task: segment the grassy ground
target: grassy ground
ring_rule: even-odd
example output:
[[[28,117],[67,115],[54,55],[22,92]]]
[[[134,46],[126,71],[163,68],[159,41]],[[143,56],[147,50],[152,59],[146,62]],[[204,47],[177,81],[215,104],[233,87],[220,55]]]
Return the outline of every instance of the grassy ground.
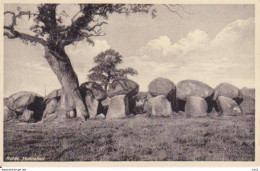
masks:
[[[161,118],[148,118],[140,115],[135,117],[110,121],[104,120],[90,120],[86,122],[74,121],[68,121],[64,124],[58,123],[41,123],[31,124],[10,122],[4,124],[4,158],[11,157],[45,157],[45,161],[115,161],[124,161],[128,160],[133,161],[161,160],[180,161],[253,161],[255,156],[254,153],[255,146],[254,135],[254,116],[221,117],[215,118],[185,118],[181,117]]]

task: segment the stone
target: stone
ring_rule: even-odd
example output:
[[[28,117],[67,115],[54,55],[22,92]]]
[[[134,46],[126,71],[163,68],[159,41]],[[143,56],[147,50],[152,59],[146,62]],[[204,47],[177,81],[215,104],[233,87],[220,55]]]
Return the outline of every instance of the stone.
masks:
[[[72,110],[68,112],[68,117],[71,118],[75,118],[76,117],[76,113],[75,110]]]
[[[34,116],[34,112],[30,110],[26,109],[26,111],[25,109],[22,115],[20,121],[25,122],[34,122],[35,120],[33,116]]]
[[[17,113],[22,113],[26,110],[28,110],[33,111],[34,117],[35,120],[37,121],[41,120],[44,108],[43,97],[37,94],[32,92],[23,91],[14,94],[9,97],[8,98],[6,101],[6,106],[11,110],[16,112]]]
[[[207,116],[207,111],[208,107],[207,103],[203,98],[195,96],[189,96],[187,99],[187,101],[185,105],[185,113],[187,117],[200,117]]]
[[[105,115],[106,115],[109,107],[110,99],[108,96],[105,100],[101,101],[101,106],[102,104],[103,109],[102,113]]]
[[[187,101],[188,97],[191,96],[199,97],[205,99],[209,98],[212,94],[214,90],[211,87],[204,83],[199,81],[193,80],[183,80],[185,81],[180,81],[177,85],[177,98],[184,101]]]
[[[48,104],[47,102],[43,115],[43,118],[46,118],[47,115],[52,114],[56,112],[57,112],[57,111],[59,104],[58,99],[56,98],[55,98],[48,100]]]
[[[228,97],[223,96],[219,96],[216,102],[217,103],[218,111],[223,115],[231,116],[236,115],[241,115],[241,110],[236,102],[232,99]]]
[[[171,80],[164,78],[160,77],[158,78],[157,78],[150,82],[150,84],[148,86],[148,90],[150,94],[154,97],[161,95],[164,95],[166,97],[174,91],[176,91],[176,88],[174,84]]]
[[[255,113],[255,98],[250,95],[244,94],[243,97],[243,101],[239,106],[242,112],[242,114],[247,114],[245,115],[249,114],[254,115]]]
[[[18,117],[16,113],[15,112],[10,110],[7,106],[4,106],[4,122],[5,122],[9,121],[14,120]]]
[[[173,112],[172,109],[171,104],[168,100],[164,95],[158,95],[158,96],[150,98],[148,101],[147,108],[147,112],[149,116],[156,116],[163,117],[167,117],[171,116]]]
[[[95,98],[95,97],[91,95],[87,95],[85,98],[86,105],[90,116],[90,118],[95,118],[96,116],[97,115],[103,112],[103,105],[102,107],[101,102],[96,99]]]
[[[222,83],[220,84],[216,87],[214,91],[214,95],[213,100],[215,101],[217,100],[219,96],[227,97],[232,99],[236,101],[239,105],[243,100],[243,95],[241,91],[241,90],[234,86],[228,83]]]
[[[120,95],[112,97],[109,101],[109,106],[108,111],[106,117],[106,119],[110,119],[123,118],[129,115],[130,114],[129,110],[128,101],[128,97],[125,95]]]
[[[81,94],[83,98],[86,96],[93,95],[95,99],[101,101],[105,99],[106,99],[106,93],[102,86],[102,85],[99,84],[94,82],[86,82],[82,84],[81,83],[80,88]]]
[[[243,96],[243,97],[246,96],[250,96],[250,97],[255,99],[255,89],[253,88],[245,88],[245,87],[241,89]]]
[[[134,110],[136,114],[141,114],[146,112],[144,108],[145,104],[145,100],[146,101],[151,98],[152,98],[152,97],[149,92],[140,92],[135,96],[133,98],[135,102],[135,108]]]
[[[174,111],[178,111],[176,97],[176,87],[174,83],[170,80],[162,77],[159,77],[150,82],[150,84],[148,86],[148,90],[152,97],[154,97],[162,95],[166,97],[169,101],[171,104],[173,112]]]
[[[127,95],[128,97],[132,97],[136,95],[138,93],[139,89],[139,85],[135,82],[131,80],[124,78],[120,78],[115,80],[110,84],[109,83],[107,95],[110,97],[112,97],[120,95]]]
[[[54,99],[60,100],[60,99],[63,94],[62,89],[58,89],[51,91],[48,95],[44,97],[44,101],[46,104],[46,101]]]

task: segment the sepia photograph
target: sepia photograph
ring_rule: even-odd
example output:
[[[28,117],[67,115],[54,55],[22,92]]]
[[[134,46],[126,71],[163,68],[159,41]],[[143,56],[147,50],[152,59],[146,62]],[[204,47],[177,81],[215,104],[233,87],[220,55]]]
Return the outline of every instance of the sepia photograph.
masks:
[[[79,162],[102,161],[106,162],[119,161],[123,162],[127,161],[218,162],[256,162],[256,146],[260,144],[256,137],[256,123],[255,105],[256,73],[255,66],[256,4],[185,4],[165,3],[161,4],[145,3],[86,3],[65,4],[61,3],[3,3],[3,20],[3,111],[3,163],[42,162]]]

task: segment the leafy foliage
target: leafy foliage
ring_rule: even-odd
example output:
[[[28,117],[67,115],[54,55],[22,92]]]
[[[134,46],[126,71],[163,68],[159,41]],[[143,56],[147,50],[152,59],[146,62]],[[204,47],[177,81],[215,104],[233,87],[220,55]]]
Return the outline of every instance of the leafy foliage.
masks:
[[[119,53],[112,49],[110,49],[103,52],[102,52],[94,58],[94,61],[97,65],[93,67],[90,71],[91,72],[88,76],[89,80],[101,83],[105,88],[106,91],[107,89],[107,85],[112,81],[118,78],[127,78],[128,75],[136,75],[139,73],[134,69],[129,67],[124,69],[118,69],[117,66],[122,63],[122,55],[119,54]]]

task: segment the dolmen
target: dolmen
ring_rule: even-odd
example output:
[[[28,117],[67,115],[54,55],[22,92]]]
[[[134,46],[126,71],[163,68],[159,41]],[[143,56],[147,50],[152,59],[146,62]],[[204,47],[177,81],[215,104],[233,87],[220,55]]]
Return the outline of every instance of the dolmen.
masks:
[[[221,83],[216,87],[214,91],[214,95],[213,99],[216,103],[215,110],[218,112],[222,115],[229,116],[237,115],[241,115],[242,113],[242,112],[239,106],[242,102],[243,100],[243,96],[242,91],[238,88],[228,83]]]
[[[146,110],[148,115],[151,116],[161,116],[165,117],[170,116],[172,115],[173,111],[177,111],[176,96],[176,87],[174,83],[170,80],[162,77],[159,77],[150,82],[148,89],[149,92],[152,97],[148,99],[145,109]]]
[[[43,113],[43,119],[45,119],[51,115],[55,114],[58,110],[61,100],[62,95],[63,93],[62,94],[62,89],[57,89],[52,91],[48,94],[48,95],[44,97],[44,101],[45,109]]]
[[[109,98],[110,99],[105,102],[109,104],[108,106],[108,110],[106,115],[106,119],[110,119],[123,118],[130,115],[130,114],[134,113],[135,103],[133,97],[138,93],[139,89],[139,85],[135,82],[126,78],[121,78],[114,80],[110,85],[109,83],[107,94]]]
[[[98,116],[96,115],[106,114],[106,112],[104,108],[103,107],[101,102],[107,98],[105,91],[102,86],[102,85],[99,84],[94,82],[86,82],[80,85],[80,87],[81,95],[87,107],[90,117],[91,118],[95,118]]]
[[[212,107],[213,107],[212,102],[213,92],[214,90],[208,85],[202,82],[194,80],[182,80],[184,81],[180,81],[177,85],[177,99],[178,109],[181,111],[185,112],[186,116],[189,117],[196,117],[207,116],[208,112],[210,112]]]
[[[26,91],[22,91],[12,95],[4,100],[4,121],[17,120],[24,122],[36,122],[42,119],[43,110],[44,108],[43,101],[43,97],[35,93]]]

